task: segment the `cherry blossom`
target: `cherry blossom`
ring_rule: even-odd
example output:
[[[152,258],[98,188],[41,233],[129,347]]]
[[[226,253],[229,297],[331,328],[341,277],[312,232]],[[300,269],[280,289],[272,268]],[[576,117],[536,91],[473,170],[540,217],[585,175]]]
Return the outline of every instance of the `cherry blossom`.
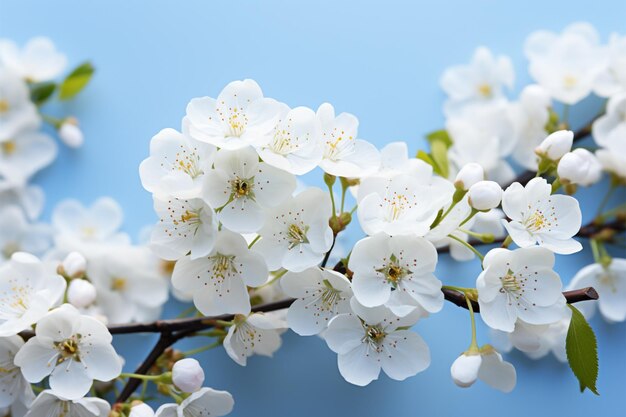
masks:
[[[205,387],[193,393],[179,404],[165,404],[159,407],[155,413],[155,417],[203,417],[210,416],[219,417],[228,414],[232,411],[234,404],[233,398],[228,392],[215,390],[210,388]]]
[[[100,398],[90,397],[79,398],[71,400],[59,395],[52,390],[44,390],[36,398],[26,416],[31,417],[108,417],[111,410],[110,404],[105,400]]]
[[[0,407],[8,407],[17,401],[28,406],[36,398],[30,385],[22,375],[19,367],[14,364],[14,358],[19,349],[25,344],[20,336],[14,335],[15,336],[0,337]]]
[[[21,130],[31,130],[38,127],[40,123],[40,119],[35,106],[30,100],[28,85],[16,74],[5,68],[0,67],[0,143],[12,140]]]
[[[512,391],[516,383],[516,371],[512,364],[503,360],[501,355],[490,346],[488,345],[482,348],[480,352],[465,352],[455,360],[451,367],[451,375],[454,381],[458,386],[466,388],[474,384],[478,378],[494,388],[504,392],[508,392]]]
[[[236,316],[233,324],[229,329],[224,341],[224,348],[229,356],[237,363],[242,366],[246,366],[248,357],[256,354],[271,357],[275,351],[277,351],[281,344],[280,334],[287,326],[283,320],[272,314],[254,313],[248,316],[242,315]]]
[[[18,74],[24,79],[30,82],[40,82],[52,80],[59,75],[65,68],[67,63],[67,59],[65,55],[57,51],[55,46],[50,39],[43,37],[36,37],[29,40],[22,50],[13,42],[7,39],[0,40],[0,65]]]

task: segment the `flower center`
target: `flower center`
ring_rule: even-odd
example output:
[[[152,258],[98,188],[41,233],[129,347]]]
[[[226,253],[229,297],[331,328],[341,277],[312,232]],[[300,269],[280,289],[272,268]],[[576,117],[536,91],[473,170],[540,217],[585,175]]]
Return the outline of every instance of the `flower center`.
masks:
[[[0,99],[0,114],[8,112],[10,109],[10,104],[8,100],[6,99]]]
[[[342,299],[341,295],[341,291],[334,288],[326,278],[323,281],[325,287],[322,291],[320,298],[322,302],[322,307],[328,311],[332,311],[337,303]]]
[[[371,348],[378,352],[382,352],[382,344],[386,336],[384,329],[379,325],[364,325],[365,335],[361,341],[368,343]]]
[[[241,108],[233,107],[228,118],[229,136],[236,137],[240,137],[244,132],[248,122],[246,116],[242,113]]]
[[[485,83],[478,85],[478,93],[485,98],[488,98],[492,96],[492,88],[489,84]]]
[[[180,216],[180,220],[178,220],[174,219],[173,221],[174,225],[178,226],[181,222],[182,223],[194,224],[202,222],[200,220],[199,212],[197,211],[193,211],[185,210],[185,212]]]
[[[119,292],[124,291],[127,287],[127,279],[119,277],[114,277],[111,282],[111,288],[113,291],[117,291]]]
[[[186,149],[181,146],[182,150],[176,154],[176,159],[174,164],[174,168],[185,173],[194,179],[203,174],[203,172],[199,166],[200,156],[196,153],[195,149],[190,152]]]
[[[326,145],[325,152],[324,156],[328,159],[333,160],[340,159],[353,152],[353,136],[345,136],[345,131],[341,131],[339,134],[335,129],[328,140],[326,140]]]
[[[225,255],[218,253],[208,258],[213,263],[212,269],[214,278],[215,277],[222,280],[229,274],[237,274],[238,272],[235,266],[235,255]]]
[[[254,188],[254,177],[246,179],[238,177],[234,178],[236,179],[231,180],[231,191],[234,198],[248,197],[252,197],[254,196],[253,192]]]
[[[539,231],[546,227],[550,227],[551,223],[545,216],[542,211],[537,210],[524,221],[524,225],[529,232],[534,233]]]
[[[76,334],[71,337],[60,342],[56,343],[56,347],[60,354],[57,360],[57,365],[67,360],[73,360],[80,361],[79,341],[82,336],[80,334]]]
[[[391,222],[391,221],[395,221],[401,218],[405,212],[409,210],[415,206],[409,199],[406,194],[399,194],[394,191],[392,197],[385,197],[383,200],[387,207],[387,220]]]
[[[413,272],[409,270],[400,265],[397,257],[393,253],[390,257],[390,262],[382,268],[375,270],[384,275],[385,279],[392,287],[392,289],[397,289],[398,286],[401,280]]]
[[[297,245],[305,243],[309,243],[308,239],[306,235],[310,227],[306,226],[302,227],[294,223],[289,226],[287,230],[287,237],[290,242],[289,249],[293,249]]]
[[[11,140],[6,141],[0,144],[2,152],[6,155],[10,155],[14,153],[17,149],[17,146],[15,142]]]
[[[500,278],[502,287],[499,291],[504,294],[505,293],[513,295],[519,299],[524,292],[525,280],[520,277],[517,277],[513,271],[509,269],[506,274],[506,275]]]
[[[569,89],[574,87],[578,84],[578,80],[577,77],[570,75],[566,75],[563,79],[563,84],[565,88]]]
[[[297,144],[293,144],[291,134],[288,130],[282,129],[277,129],[274,135],[273,140],[269,147],[277,154],[284,155],[290,153],[298,148]]]

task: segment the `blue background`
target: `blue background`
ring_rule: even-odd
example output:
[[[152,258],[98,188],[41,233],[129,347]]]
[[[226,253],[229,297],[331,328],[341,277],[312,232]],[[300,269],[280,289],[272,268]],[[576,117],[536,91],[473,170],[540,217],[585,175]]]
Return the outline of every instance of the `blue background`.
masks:
[[[544,28],[559,31],[570,22],[584,19],[594,24],[606,40],[610,31],[625,31],[626,2],[521,1],[517,2],[478,1],[380,2],[351,1],[259,2],[197,1],[0,1],[0,35],[22,43],[34,35],[49,35],[74,65],[89,57],[98,69],[92,85],[72,103],[51,107],[50,113],[76,114],[87,137],[83,149],[62,151],[58,160],[35,179],[46,190],[46,219],[54,205],[66,197],[76,197],[86,203],[107,194],[121,202],[126,214],[125,229],[132,234],[155,220],[149,195],[142,189],[137,172],[138,163],[147,156],[150,137],[164,127],[179,127],[187,102],[193,97],[216,94],[231,80],[249,77],[258,80],[266,95],[290,104],[316,107],[325,100],[360,117],[360,136],[380,146],[392,140],[407,140],[412,152],[423,146],[423,133],[442,127],[442,95],[437,79],[446,66],[468,61],[475,47],[482,45],[511,56],[517,71],[516,92],[529,81],[522,51],[523,40],[531,31]],[[578,384],[566,366],[551,357],[535,362],[518,353],[508,356],[519,372],[516,391],[506,396],[479,383],[467,390],[456,388],[449,376],[449,365],[469,343],[468,314],[449,303],[441,313],[416,325],[432,350],[432,365],[423,373],[400,383],[384,377],[363,389],[345,383],[336,369],[336,358],[321,339],[286,335],[284,347],[272,359],[253,357],[245,369],[233,363],[220,348],[202,355],[209,386],[230,391],[236,399],[234,416],[403,416],[474,415],[539,416],[560,414],[613,416],[624,415],[626,324],[608,325],[598,318],[592,320],[600,341],[600,397],[578,393]],[[437,274],[449,284],[471,285],[479,269],[477,262],[458,264],[442,260]],[[153,341],[150,336],[120,336],[117,345],[133,369]],[[558,258],[558,269],[565,282],[583,265],[592,262],[587,250],[580,255]],[[572,111],[571,119],[579,124],[593,116],[601,103],[592,97]],[[586,218],[593,215],[600,191],[583,193]],[[488,342],[484,326],[480,326],[480,342]],[[168,306],[170,313],[179,306]]]

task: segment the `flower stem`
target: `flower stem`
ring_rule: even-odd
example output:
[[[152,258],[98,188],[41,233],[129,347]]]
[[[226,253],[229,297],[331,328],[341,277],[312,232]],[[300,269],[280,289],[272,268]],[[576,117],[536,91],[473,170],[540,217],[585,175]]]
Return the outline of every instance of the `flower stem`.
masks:
[[[222,340],[217,340],[217,341],[211,344],[199,347],[200,348],[193,349],[182,353],[186,356],[190,356],[209,350],[219,346],[222,345]]]
[[[484,256],[473,246],[469,243],[451,234],[448,237],[460,243],[472,251],[481,261],[481,263],[484,259]]]
[[[257,235],[250,243],[248,246],[249,250],[261,237],[260,235]]]
[[[140,379],[146,381],[150,381],[157,380],[162,378],[162,375],[147,375],[132,373],[122,373],[117,377],[120,378],[131,378]]]
[[[472,303],[470,299],[465,295],[466,302],[470,313],[471,323],[471,332],[472,330],[471,343],[469,349],[471,351],[478,351],[477,339],[476,334],[475,313],[474,314]]]

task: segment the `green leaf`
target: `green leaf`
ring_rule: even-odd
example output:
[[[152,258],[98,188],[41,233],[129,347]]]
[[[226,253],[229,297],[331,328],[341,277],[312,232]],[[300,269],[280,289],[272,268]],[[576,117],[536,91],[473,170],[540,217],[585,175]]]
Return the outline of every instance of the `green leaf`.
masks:
[[[446,149],[453,145],[451,144],[453,143],[448,133],[445,129],[434,131],[428,134],[427,133],[426,138],[432,146],[433,141],[441,141],[446,145]]]
[[[449,165],[447,151],[448,153],[448,147],[444,140],[438,140],[440,139],[431,141],[431,156],[432,158],[439,168],[438,174],[444,178],[448,178],[449,172]]]
[[[595,335],[592,329],[580,311],[568,303],[569,308],[573,311],[566,339],[566,351],[568,360],[570,367],[579,381],[582,393],[586,387],[595,394],[599,395],[596,386],[598,374],[598,366],[597,343]]]
[[[441,176],[443,176],[440,168],[431,156],[431,155],[422,150],[419,150],[416,157],[432,166],[434,172]]]
[[[85,62],[73,70],[65,79],[60,86],[59,98],[62,100],[67,100],[74,97],[77,94],[88,84],[95,70],[95,69],[90,62]]]
[[[43,105],[52,95],[56,89],[57,85],[53,82],[45,82],[32,85],[30,94],[32,102],[39,106]]]

